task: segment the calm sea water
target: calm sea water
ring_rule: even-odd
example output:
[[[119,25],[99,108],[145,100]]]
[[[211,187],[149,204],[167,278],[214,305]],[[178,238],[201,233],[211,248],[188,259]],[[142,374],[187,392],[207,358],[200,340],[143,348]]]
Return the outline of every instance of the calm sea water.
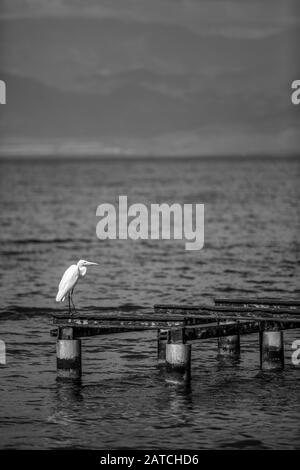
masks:
[[[0,246],[0,339],[6,342],[7,364],[0,367],[0,448],[7,448],[236,448],[300,448],[300,368],[291,364],[291,344],[294,339],[300,339],[300,330],[285,333],[286,366],[284,372],[264,373],[259,372],[259,352],[257,335],[243,336],[241,361],[236,364],[224,364],[216,358],[216,340],[193,343],[192,381],[189,387],[168,384],[156,366],[156,336],[154,332],[132,333],[83,340],[83,376],[80,384],[56,382],[55,341],[49,334],[52,313],[66,311],[66,306],[56,304],[55,297],[59,280],[66,267],[81,258],[99,262],[100,268],[91,269],[76,289],[75,302],[79,311],[92,313],[101,308],[106,312],[134,312],[138,315],[156,303],[210,303],[214,296],[264,296],[299,300],[299,160],[228,160],[183,160],[45,161],[1,162],[0,205],[1,227]],[[128,195],[129,203],[142,202],[148,204],[156,202],[205,203],[205,247],[201,251],[187,252],[182,241],[99,241],[96,237],[96,207],[103,202],[116,203],[120,194]]]

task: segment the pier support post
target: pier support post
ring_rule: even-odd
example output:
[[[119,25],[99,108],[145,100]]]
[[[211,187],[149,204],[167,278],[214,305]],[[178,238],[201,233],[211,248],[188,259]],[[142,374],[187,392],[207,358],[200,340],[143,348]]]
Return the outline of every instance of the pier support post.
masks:
[[[226,357],[238,357],[240,354],[240,335],[238,334],[239,335],[235,335],[220,337],[218,339],[218,352],[219,356]]]
[[[59,378],[69,378],[76,379],[80,378],[81,374],[81,339],[73,339],[73,330],[68,328],[59,331],[58,339],[56,344],[57,366],[57,374]]]
[[[218,337],[218,355],[222,357],[223,358],[237,358],[240,354],[240,334],[238,333],[239,334]],[[218,322],[219,326],[224,324],[224,328],[226,332],[226,325],[236,323],[228,320],[223,323]]]
[[[173,382],[178,383],[189,381],[191,377],[191,344],[186,344],[185,339],[184,328],[179,331],[179,338],[178,335],[178,331],[173,333],[171,329],[168,333],[168,342],[166,345],[166,366],[167,380]],[[181,342],[174,342],[179,341]]]
[[[283,331],[260,331],[260,366],[262,370],[280,370],[284,368],[284,348]]]
[[[160,365],[165,364],[166,358],[166,346],[167,342],[168,330],[163,329],[159,329],[157,333],[157,351],[158,365]]]
[[[168,375],[168,380],[178,382],[190,380],[191,374],[191,344],[175,343],[168,343],[166,346],[166,371]]]

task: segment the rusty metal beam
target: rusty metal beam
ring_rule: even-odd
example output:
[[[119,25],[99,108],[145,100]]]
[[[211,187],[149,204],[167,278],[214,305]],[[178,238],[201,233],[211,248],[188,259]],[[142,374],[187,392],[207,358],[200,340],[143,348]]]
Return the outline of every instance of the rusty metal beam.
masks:
[[[254,333],[261,331],[268,331],[292,329],[300,328],[300,321],[275,320],[255,319],[257,320],[230,322],[219,322],[179,326],[173,326],[168,329],[168,341],[173,342],[185,342],[189,340],[203,339],[234,335],[238,334],[242,335]],[[98,335],[106,335],[117,334],[136,331],[157,330],[157,326],[125,326],[103,325],[99,326],[95,325],[81,326],[74,326],[62,325],[51,331],[51,336],[56,336],[60,339],[73,339]]]
[[[154,308],[156,313],[164,313],[167,315],[183,315],[196,317],[201,316],[208,318],[213,317],[222,319],[231,318],[238,318],[236,317],[247,319],[257,317],[259,316],[269,318],[284,318],[288,319],[292,317],[295,318],[300,318],[300,309],[287,309],[252,307],[221,306],[199,305],[198,306],[192,305],[155,305]]]
[[[196,340],[214,338],[235,335],[239,334],[244,335],[265,331],[284,330],[289,329],[300,328],[300,324],[292,322],[283,322],[277,320],[273,321],[245,321],[233,323],[219,323],[190,326],[186,326],[184,329],[184,335],[185,341],[189,341]],[[178,337],[180,338],[179,328],[172,328],[169,335],[169,339],[176,342]]]
[[[236,306],[247,307],[272,308],[282,308],[295,309],[300,308],[300,300],[275,299],[273,298],[243,298],[245,297],[237,298],[231,298],[219,297],[214,299],[214,301],[216,306]]]
[[[76,316],[72,317],[68,316],[53,316],[53,324],[59,326],[80,326],[84,327],[93,326],[108,325],[124,327],[131,326],[151,328],[169,327],[178,325],[191,324],[198,321],[197,317],[193,316],[188,317],[183,315],[166,315],[160,316],[151,314],[151,316],[140,316],[135,315],[127,316],[122,315],[114,316],[107,315],[89,316]],[[210,322],[215,320],[211,315],[206,315],[206,317],[201,316],[201,323]]]

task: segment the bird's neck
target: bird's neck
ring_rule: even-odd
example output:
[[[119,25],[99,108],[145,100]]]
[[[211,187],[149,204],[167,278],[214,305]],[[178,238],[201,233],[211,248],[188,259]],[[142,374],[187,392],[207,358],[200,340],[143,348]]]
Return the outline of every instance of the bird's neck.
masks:
[[[81,277],[85,276],[87,269],[86,267],[82,266],[78,266],[79,274]]]

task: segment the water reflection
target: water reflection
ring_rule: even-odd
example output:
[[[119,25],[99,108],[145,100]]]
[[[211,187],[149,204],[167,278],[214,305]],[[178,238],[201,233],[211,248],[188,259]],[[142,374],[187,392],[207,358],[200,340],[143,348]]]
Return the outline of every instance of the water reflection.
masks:
[[[233,368],[238,367],[241,363],[241,359],[239,355],[235,356],[228,356],[220,355],[221,354],[217,355],[217,370],[224,369],[224,367],[227,368]]]
[[[56,398],[59,403],[63,404],[66,402],[69,404],[77,403],[83,400],[82,391],[82,383],[81,379],[65,381],[60,380],[56,382]]]
[[[165,388],[166,392],[166,400],[167,408],[171,416],[176,419],[181,423],[187,423],[187,421],[190,421],[192,406],[193,405],[191,383],[187,382],[185,383],[176,383],[178,384],[171,383],[167,383]]]
[[[80,407],[80,402],[83,401],[81,380],[79,379],[75,381],[62,381],[60,380],[56,382],[56,387],[54,397],[54,408],[53,413],[49,415],[47,420],[48,422],[58,424],[62,426],[66,426],[76,422],[78,420],[78,416],[77,412]]]

